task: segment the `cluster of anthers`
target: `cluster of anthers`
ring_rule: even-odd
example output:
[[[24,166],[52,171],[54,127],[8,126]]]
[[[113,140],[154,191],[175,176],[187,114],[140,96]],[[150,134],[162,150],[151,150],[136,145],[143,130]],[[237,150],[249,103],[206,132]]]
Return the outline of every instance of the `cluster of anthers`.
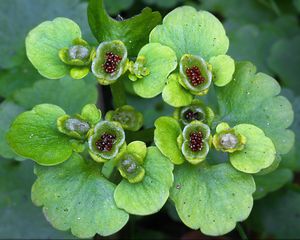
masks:
[[[111,52],[107,52],[106,55],[105,63],[102,66],[105,72],[110,74],[115,72],[117,69],[119,63],[122,59],[123,58]]]

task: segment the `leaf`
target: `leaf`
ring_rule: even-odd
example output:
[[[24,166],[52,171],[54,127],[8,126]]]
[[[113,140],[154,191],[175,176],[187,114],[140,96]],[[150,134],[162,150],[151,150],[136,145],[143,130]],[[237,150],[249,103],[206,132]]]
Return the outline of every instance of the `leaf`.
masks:
[[[105,6],[109,14],[117,15],[118,14],[122,11],[127,10],[131,7],[134,2],[134,0],[126,0],[128,1],[120,0],[113,0],[115,1],[108,0],[104,0]]]
[[[186,106],[192,103],[193,97],[193,95],[191,94],[184,88],[182,86],[179,82],[180,76],[177,74],[171,74],[168,79],[167,83],[163,90],[162,95],[164,101],[170,105],[174,107],[179,107]]]
[[[291,170],[287,169],[283,168],[285,169],[278,169],[268,174],[264,175],[260,175],[254,176],[254,178],[256,185],[256,191],[253,196],[255,200],[260,199],[264,197],[268,194],[270,193],[278,190],[288,183],[292,181],[293,177],[293,174]]]
[[[52,21],[47,21],[40,24],[29,32],[26,38],[26,50],[27,56],[31,62],[41,75],[47,78],[52,79],[58,79],[63,77],[69,73],[69,67],[64,63],[60,59],[58,54],[61,49],[65,48],[69,48],[73,44],[73,40],[77,38],[81,38],[81,31],[79,27],[76,23],[71,20],[67,18],[56,18]]]
[[[220,55],[216,57],[212,57],[209,61],[209,62],[212,66],[212,71],[214,84],[217,86],[221,87],[227,85],[232,79],[232,78],[235,68],[234,60],[229,56],[227,55]]]
[[[39,209],[34,206],[31,201],[30,194],[31,186],[34,180],[34,176],[32,171],[33,167],[33,163],[31,161],[17,162],[0,158],[0,226],[0,238],[3,239],[72,239],[72,236],[66,233],[56,231],[46,220]]]
[[[151,8],[146,8],[138,15],[128,19],[122,21],[118,21],[110,17],[105,11],[103,4],[103,0],[90,0],[88,8],[88,19],[90,27],[95,37],[97,38],[98,42],[109,41],[118,39],[122,41],[126,46],[128,51],[128,55],[132,57],[137,55],[140,48],[148,42],[148,37],[150,32],[155,26],[161,22],[161,16],[159,12],[152,12]]]
[[[300,52],[299,42],[300,40],[300,34],[299,34],[293,38],[283,39],[277,42],[272,46],[271,53],[268,60],[269,64],[271,68],[283,81],[286,86],[296,91],[300,91],[298,74],[299,74],[300,56],[298,53]]]
[[[41,22],[57,17],[64,16],[74,20],[84,29],[88,30],[88,27],[86,13],[86,8],[87,4],[79,0],[63,0],[65,1],[57,0],[47,1],[25,0],[12,0],[8,1],[0,1],[0,20],[1,24],[0,35],[0,52],[1,56],[0,62],[0,66],[4,68],[13,68],[23,63],[26,57],[25,50],[25,37],[30,30]],[[90,32],[84,31],[85,38],[92,39],[90,36]]]
[[[0,96],[7,98],[7,97],[11,97],[16,90],[21,89],[27,87],[31,87],[37,80],[41,80],[42,78],[41,76],[31,64],[29,61],[25,61],[21,66],[16,67],[9,70],[5,70],[1,71],[0,76]]]
[[[271,194],[265,198],[255,202],[254,208],[248,222],[252,229],[264,236],[272,236],[273,239],[297,239],[300,234],[300,224],[299,220],[300,208],[300,194],[299,190],[287,189],[283,189]]]
[[[150,34],[149,39],[151,43],[157,42],[172,48],[176,53],[178,60],[185,54],[199,55],[207,61],[213,56],[224,54],[227,52],[229,45],[229,41],[222,25],[218,19],[208,12],[202,11],[197,12],[194,8],[187,6],[179,7],[169,13],[163,20],[163,24],[154,28]]]
[[[17,105],[12,102],[8,101],[5,101],[0,104],[0,152],[0,156],[4,157],[5,158],[13,158],[19,160],[23,159],[13,152],[9,146],[6,141],[5,136],[12,122],[18,114],[19,114],[24,111],[24,109],[18,105]]]
[[[141,182],[132,184],[125,179],[123,179],[121,183],[115,188],[114,198],[117,206],[122,209],[131,214],[140,215],[147,215],[155,213],[159,211],[163,206],[166,202],[169,196],[169,190],[172,185],[173,181],[173,173],[172,175],[173,166],[168,158],[164,157],[156,147],[149,147],[146,157],[144,160],[143,168],[145,169],[145,174],[144,178]]]
[[[200,229],[202,233],[213,236],[217,236],[225,234],[229,232],[235,228],[236,222],[245,220],[250,213],[253,203],[252,194],[255,190],[255,184],[252,176],[236,170],[227,163],[210,166],[199,165],[195,166],[189,164],[185,164],[175,167],[174,174],[174,184],[170,191],[170,198],[174,201],[178,214],[184,224],[193,229]]]
[[[42,80],[35,83],[32,87],[28,88],[21,89],[15,92],[13,100],[20,105],[28,109],[32,108],[36,105],[44,103],[48,103],[60,106],[62,108],[69,114],[74,114],[79,113],[84,105],[91,103],[96,103],[97,99],[97,90],[95,85],[89,84],[85,82],[80,80],[77,81],[67,77],[59,80]]]
[[[162,153],[164,155],[170,159],[172,163],[177,164],[182,164],[185,160],[180,148],[178,146],[177,139],[181,134],[181,129],[179,123],[174,118],[170,117],[159,117],[155,122],[154,140],[155,144],[159,149]]]
[[[65,114],[63,110],[57,106],[48,104],[36,105],[31,111],[21,113],[13,122],[6,136],[8,142],[11,148],[18,154],[25,158],[31,159],[42,165],[46,165],[49,166],[61,163],[68,159],[71,156],[73,148],[71,143],[69,137],[59,132],[56,125],[57,118]]]
[[[276,148],[277,153],[281,154],[285,154],[292,148],[294,141],[294,133],[290,130],[287,129],[293,121],[293,111],[290,102],[284,97],[279,95],[281,90],[279,84],[271,77],[262,73],[256,73],[256,69],[254,65],[249,62],[240,62],[236,64],[236,70],[232,81],[224,87],[217,89],[217,94],[220,110],[220,120],[226,122],[233,126],[242,123],[252,124],[263,130],[267,137],[270,137]]]
[[[83,160],[78,154],[74,154],[67,162],[55,167],[44,167],[36,165],[35,172],[38,177],[32,188],[32,200],[38,206],[43,206],[43,211],[48,221],[56,228],[63,231],[71,229],[72,234],[80,238],[88,238],[92,237],[97,233],[103,236],[110,235],[120,230],[126,223],[129,217],[127,213],[117,208],[114,202],[113,193],[115,189],[115,185],[104,178],[101,174],[100,165],[92,161]]]
[[[169,75],[177,66],[177,61],[176,56],[173,50],[168,47],[162,45],[158,43],[151,43],[144,46],[139,52],[138,56],[144,56],[146,60],[145,66],[150,72],[150,74],[134,82],[133,83],[133,88],[136,94],[142,97],[147,98],[151,98],[156,96],[161,93],[164,87],[166,82]]]
[[[234,130],[238,133],[246,137],[246,143],[243,150],[232,153],[229,158],[231,163],[237,170],[248,173],[256,173],[263,169],[268,168],[274,161],[276,156],[276,152],[275,147],[271,139],[265,136],[264,132],[260,129],[253,125],[247,124],[241,124],[234,127]]]

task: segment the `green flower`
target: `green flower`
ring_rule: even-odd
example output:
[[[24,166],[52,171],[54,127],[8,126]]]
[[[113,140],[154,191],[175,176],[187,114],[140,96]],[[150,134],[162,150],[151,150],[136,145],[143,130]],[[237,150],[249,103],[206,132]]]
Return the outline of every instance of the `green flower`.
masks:
[[[59,51],[59,57],[61,61],[68,65],[72,66],[70,73],[71,77],[75,79],[80,79],[86,76],[89,72],[89,66],[94,56],[95,52],[94,48],[90,47],[88,43],[82,39],[78,38],[77,37],[74,41],[73,39],[73,45],[68,48],[64,48]]]
[[[131,81],[135,81],[144,77],[150,74],[150,70],[146,67],[145,66],[146,62],[146,58],[143,56],[138,56],[135,62],[131,61],[130,60],[128,69],[130,72],[129,76],[128,76]]]
[[[180,61],[180,77],[181,75],[180,81],[181,79],[180,84],[185,88],[189,90],[192,94],[197,95],[203,95],[207,93],[211,83],[212,79],[212,74],[210,70],[209,71],[208,66],[204,59],[199,56],[197,56],[189,54],[184,54],[186,55],[183,55]]]
[[[193,164],[197,164],[203,161],[206,157],[209,151],[210,132],[210,128],[205,124],[199,121],[194,121],[184,127],[182,135],[183,137],[183,142],[181,148],[182,152],[186,159],[188,161]],[[181,141],[180,139],[179,142]]]
[[[88,141],[89,147],[89,152],[91,156],[95,161],[100,162],[104,162],[108,160],[116,157],[120,150],[120,149],[125,142],[125,134],[122,128],[119,123],[106,121],[101,121],[96,125],[94,129],[94,133],[90,136]]]
[[[160,150],[162,154],[169,158],[174,164],[182,164],[186,160],[193,164],[197,164],[204,161],[209,151],[211,139],[210,132],[210,128],[205,124],[199,121],[194,121],[184,127],[183,132],[178,121],[171,117],[159,117],[155,122],[154,141],[156,145]]]
[[[57,127],[60,132],[77,139],[84,139],[89,136],[90,131],[101,118],[101,111],[97,109],[97,107],[93,104],[89,104],[84,106],[81,112],[81,114],[76,114],[76,115],[72,117],[71,116],[64,114],[66,115],[60,116],[57,120]]]
[[[127,59],[127,51],[126,47],[122,42],[118,40],[107,42],[102,42],[98,47],[96,51],[96,56],[92,63],[92,70],[93,74],[97,77],[100,84],[104,85],[108,85],[113,83],[126,71]]]
[[[191,104],[191,105],[184,107],[176,108],[173,115],[178,120],[184,125],[186,125],[196,120],[200,121],[206,124],[211,125],[212,122],[214,118],[214,113],[211,108],[207,107],[203,102],[197,99],[194,99]]]
[[[142,113],[135,110],[132,106],[126,105],[123,106],[113,111],[108,111],[105,117],[106,121],[112,121],[119,122],[124,130],[128,130],[135,131],[139,130],[142,126],[144,121]]]
[[[221,123],[217,126],[216,131],[216,133],[213,137],[213,144],[216,149],[216,150],[226,152],[232,153],[236,151],[239,151],[243,149],[246,143],[246,137],[236,132],[237,131],[233,128],[229,128],[231,127],[226,123]]]
[[[143,167],[142,166],[147,152],[147,148],[145,143],[138,141],[136,141],[131,143],[127,146],[125,151],[123,151],[117,156],[116,160],[118,169],[123,178],[127,179],[130,183],[136,183],[142,181],[145,175],[145,171]]]

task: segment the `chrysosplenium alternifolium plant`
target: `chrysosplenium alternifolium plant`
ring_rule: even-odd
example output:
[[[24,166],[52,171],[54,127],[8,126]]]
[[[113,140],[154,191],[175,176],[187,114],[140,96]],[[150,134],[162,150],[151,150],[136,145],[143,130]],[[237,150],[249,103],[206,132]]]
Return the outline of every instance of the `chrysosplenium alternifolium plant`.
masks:
[[[115,233],[125,225],[130,215],[148,215],[159,211],[170,197],[183,224],[193,229],[199,229],[206,235],[222,235],[234,229],[236,223],[247,218],[253,206],[253,194],[256,190],[253,174],[262,175],[275,170],[279,164],[281,155],[287,153],[293,145],[294,134],[288,129],[293,119],[293,110],[286,98],[279,96],[280,88],[277,82],[268,75],[256,72],[255,66],[249,62],[235,62],[227,53],[229,42],[223,27],[216,17],[205,11],[197,11],[191,7],[180,7],[167,14],[161,23],[160,14],[147,8],[139,15],[123,21],[115,21],[104,12],[102,1],[91,0],[88,9],[89,24],[99,44],[94,46],[83,39],[78,25],[70,19],[60,18],[44,22],[30,31],[26,39],[27,56],[42,76],[52,79],[58,79],[68,74],[75,79],[81,79],[91,72],[100,84],[111,86],[115,108],[103,116],[94,104],[85,105],[81,112],[71,116],[58,106],[47,104],[36,105],[32,110],[20,114],[13,123],[7,135],[7,141],[15,152],[36,162],[35,171],[37,179],[32,188],[32,199],[35,204],[43,207],[44,214],[54,227],[61,230],[70,230],[76,237],[91,237],[97,233],[104,236]],[[175,108],[173,116],[161,116],[155,122],[154,138],[146,143],[138,138],[146,133],[151,137],[151,129],[143,129],[143,114],[126,104],[124,88],[132,94],[148,99],[162,94],[163,101]],[[129,136],[132,131],[137,132],[135,142]]]

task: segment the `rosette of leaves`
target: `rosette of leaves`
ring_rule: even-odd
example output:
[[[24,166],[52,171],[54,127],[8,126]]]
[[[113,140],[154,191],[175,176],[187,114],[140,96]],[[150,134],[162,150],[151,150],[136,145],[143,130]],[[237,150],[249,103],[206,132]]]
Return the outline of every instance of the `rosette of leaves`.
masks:
[[[108,111],[105,116],[106,121],[112,121],[119,122],[124,130],[137,131],[143,126],[144,120],[143,115],[142,113],[135,110],[132,106],[128,105],[125,105],[115,110]]]
[[[84,137],[93,125],[101,119],[101,113],[94,105],[90,104],[83,107],[81,114],[74,118],[70,117],[58,106],[50,104],[42,104],[36,106],[30,111],[24,112],[17,116],[10,128],[6,136],[7,141],[11,148],[19,155],[33,160],[41,165],[50,166],[61,163],[69,159],[73,152],[80,152],[84,150]]]
[[[85,41],[81,39],[81,31],[78,25],[70,19],[59,17],[61,18],[56,18],[52,21],[45,21],[30,31],[26,38],[26,50],[27,56],[31,62],[41,75],[50,79],[58,79],[63,77],[70,72],[71,77],[77,79],[83,78],[85,76],[89,73],[89,66],[94,53],[93,48],[88,45]]]
[[[194,99],[190,105],[183,107],[176,108],[173,115],[175,119],[176,119],[185,126],[195,120],[200,121],[210,126],[211,125],[214,118],[214,113],[212,109],[204,104],[201,100],[197,99]]]
[[[138,95],[144,98],[151,98],[156,96],[161,93],[167,81],[169,74],[176,69],[177,65],[177,61],[175,53],[172,49],[159,43],[149,43],[142,48],[139,52],[136,61],[129,64],[129,78],[132,82],[132,87],[134,92]]]
[[[185,106],[190,104],[194,95],[202,95],[207,93],[212,80],[216,86],[224,86],[230,82],[235,68],[234,61],[230,56],[226,55],[229,45],[229,41],[222,25],[217,18],[208,12],[204,11],[197,11],[191,7],[185,6],[177,8],[169,13],[163,20],[163,24],[155,27],[150,34],[150,43],[160,43],[171,48],[175,51],[178,61],[180,61],[180,75],[176,77],[171,75],[163,91],[163,98],[169,104],[175,107]]]
[[[138,141],[136,141],[129,144],[123,152],[114,160],[119,171],[123,179],[117,187],[114,193],[114,198],[117,206],[129,213],[137,215],[147,215],[152,214],[160,210],[168,199],[169,194],[169,190],[173,183],[173,173],[172,175],[173,166],[169,160],[169,159],[162,155],[156,147],[146,147],[145,143]]]
[[[102,42],[98,47],[96,51],[96,56],[92,63],[92,70],[93,74],[97,77],[99,83],[103,85],[108,85],[116,82],[119,77],[126,71],[127,57],[127,51],[126,47],[123,42],[117,40],[107,42]]]
[[[276,156],[276,150],[274,145],[271,139],[265,136],[265,134],[262,130],[255,126],[250,124],[240,124],[232,128],[231,129],[227,123],[222,123],[217,126],[216,130],[216,134],[213,138],[213,143],[216,149],[226,152],[229,152],[229,159],[231,163],[237,170],[248,173],[256,173],[262,170],[271,166],[275,160]]]
[[[88,141],[89,147],[89,151],[90,155],[95,161],[100,162],[105,162],[116,157],[120,150],[122,146],[124,147],[126,146],[125,139],[125,132],[121,126],[118,122],[100,121],[95,127]]]

